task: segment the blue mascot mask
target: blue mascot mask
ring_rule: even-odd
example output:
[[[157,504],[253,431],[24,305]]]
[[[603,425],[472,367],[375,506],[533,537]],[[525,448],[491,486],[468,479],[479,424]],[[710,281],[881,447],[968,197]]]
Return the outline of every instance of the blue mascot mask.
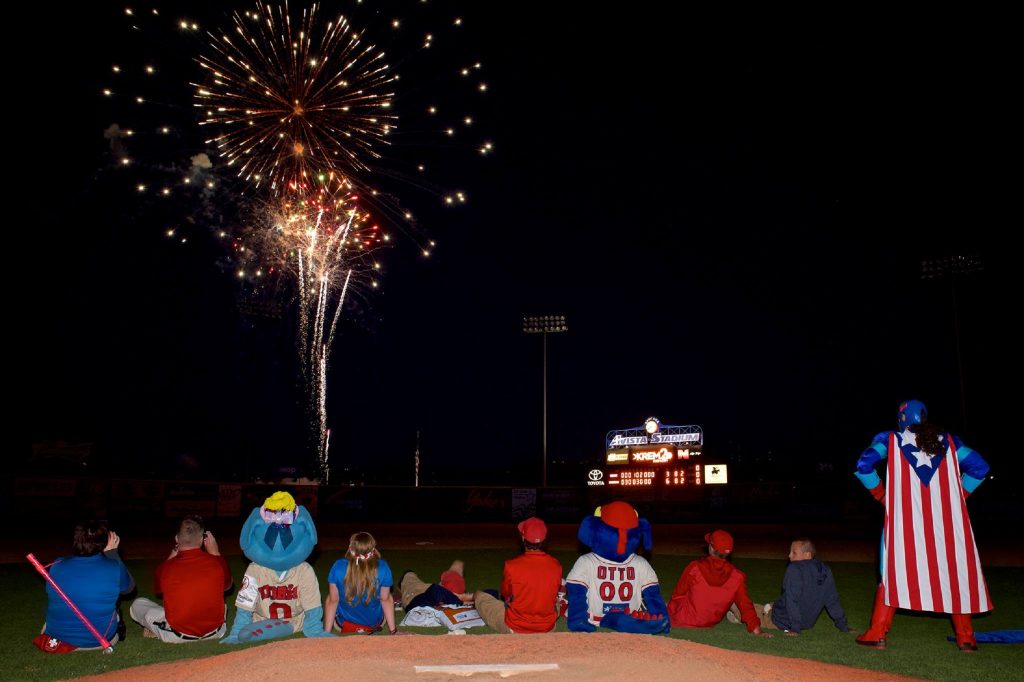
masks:
[[[927,421],[928,415],[927,408],[923,402],[916,400],[910,400],[902,403],[899,408],[898,419],[899,429],[902,431],[915,424],[919,424]]]
[[[642,542],[645,549],[649,551],[652,546],[651,526],[647,520],[639,517],[634,508],[626,502],[612,502],[596,509],[594,515],[583,519],[578,532],[578,539],[598,555],[606,559],[618,562],[624,561],[635,552]]]
[[[252,510],[241,531],[240,546],[246,557],[257,564],[279,571],[286,571],[306,560],[317,542],[317,531],[308,511],[302,506],[296,505],[291,495],[283,492],[277,492],[265,501],[263,506]]]

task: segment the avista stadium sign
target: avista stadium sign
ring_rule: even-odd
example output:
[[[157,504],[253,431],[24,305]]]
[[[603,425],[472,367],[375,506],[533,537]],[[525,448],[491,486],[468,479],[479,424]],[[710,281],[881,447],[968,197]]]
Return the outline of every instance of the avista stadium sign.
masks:
[[[639,427],[609,431],[606,435],[605,442],[606,450],[632,446],[651,446],[672,444],[674,445],[699,446],[703,445],[703,428],[697,425],[670,425],[662,424],[658,418],[651,416]]]
[[[701,434],[695,433],[682,433],[680,434],[654,434],[650,436],[643,435],[637,436],[626,436],[619,434],[612,436],[608,441],[608,446],[615,447],[626,445],[643,445],[651,443],[701,443]]]

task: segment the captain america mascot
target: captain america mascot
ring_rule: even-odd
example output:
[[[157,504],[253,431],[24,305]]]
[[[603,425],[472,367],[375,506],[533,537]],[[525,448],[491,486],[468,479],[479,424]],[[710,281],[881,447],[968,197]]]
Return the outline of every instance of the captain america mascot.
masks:
[[[970,614],[988,612],[992,607],[965,501],[985,479],[990,468],[981,455],[964,444],[956,435],[944,431],[929,421],[927,407],[919,400],[910,400],[899,405],[898,430],[879,433],[858,460],[855,476],[885,508],[880,567],[881,581],[877,589],[869,629],[856,639],[859,644],[878,649],[886,649],[888,631],[897,608],[951,614],[958,649],[967,653],[978,650]],[[884,482],[875,467],[884,465],[886,476]]]

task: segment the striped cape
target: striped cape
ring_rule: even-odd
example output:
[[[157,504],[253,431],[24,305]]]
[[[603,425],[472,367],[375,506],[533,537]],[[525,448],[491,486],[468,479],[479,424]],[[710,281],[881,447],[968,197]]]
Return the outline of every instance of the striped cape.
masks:
[[[944,456],[932,459],[936,469],[928,485],[924,485],[896,442],[896,433],[889,436],[886,487],[886,513],[883,548],[882,577],[887,605],[911,610],[963,614],[987,612],[993,608],[984,578],[961,485],[961,475],[953,438],[946,438],[949,446]]]

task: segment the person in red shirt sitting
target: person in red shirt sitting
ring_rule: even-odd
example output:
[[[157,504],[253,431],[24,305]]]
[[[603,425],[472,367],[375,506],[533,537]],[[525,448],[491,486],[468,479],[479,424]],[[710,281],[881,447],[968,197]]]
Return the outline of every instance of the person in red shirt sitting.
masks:
[[[218,545],[212,533],[205,531],[201,517],[192,514],[182,520],[175,538],[176,544],[169,556],[156,570],[153,590],[164,597],[164,607],[146,598],[135,599],[130,608],[131,617],[142,626],[144,636],[158,638],[165,643],[179,643],[222,638],[226,632],[224,594],[232,586],[232,579],[225,559],[220,555]]]
[[[706,535],[704,539],[708,544],[708,556],[690,563],[684,570],[668,604],[669,617],[672,627],[710,628],[721,622],[733,603],[737,603],[749,633],[769,638],[773,635],[762,632],[759,620],[747,591],[745,574],[734,567],[728,560],[734,546],[733,537],[727,532],[720,529]]]
[[[556,601],[562,582],[562,566],[558,560],[544,551],[547,530],[545,522],[535,516],[517,524],[524,548],[523,554],[505,562],[500,600],[483,591],[476,592],[474,596],[475,607],[487,625],[497,632],[507,634],[516,633],[520,634],[543,633],[553,631],[558,615]]]

